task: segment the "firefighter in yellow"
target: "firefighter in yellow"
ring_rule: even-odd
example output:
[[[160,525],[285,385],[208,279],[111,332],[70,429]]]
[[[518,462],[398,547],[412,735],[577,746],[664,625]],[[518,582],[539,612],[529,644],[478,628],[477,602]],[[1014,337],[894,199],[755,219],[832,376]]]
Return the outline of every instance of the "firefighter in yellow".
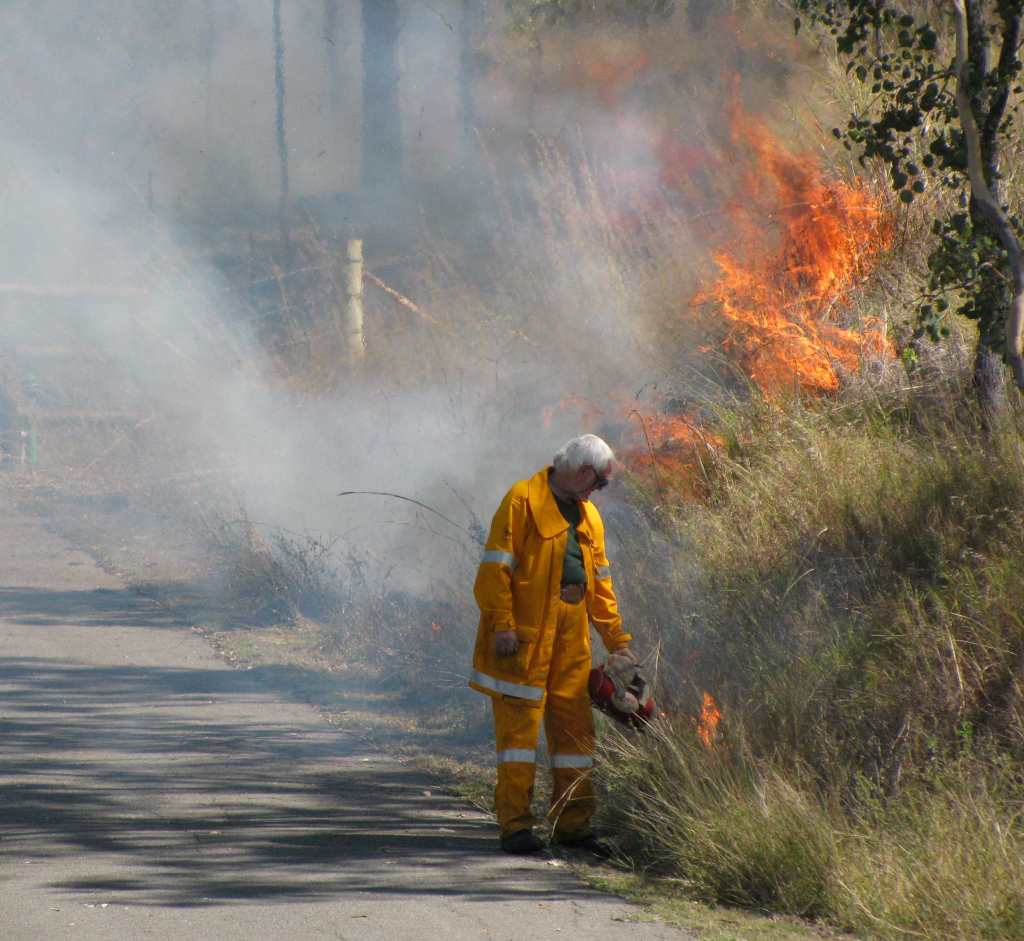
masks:
[[[591,775],[594,729],[588,690],[591,661],[589,623],[599,632],[612,661],[619,665],[635,660],[628,646],[632,636],[623,632],[606,554],[603,523],[589,496],[609,483],[615,457],[606,442],[591,434],[569,440],[554,457],[553,465],[514,485],[504,497],[493,519],[473,591],[481,611],[469,686],[492,697],[497,753],[496,809],[504,851],[530,854],[544,848],[535,832],[531,808],[540,722],[543,717],[553,776],[552,804],[549,815],[553,842],[602,854],[608,852],[590,829],[595,804]]]

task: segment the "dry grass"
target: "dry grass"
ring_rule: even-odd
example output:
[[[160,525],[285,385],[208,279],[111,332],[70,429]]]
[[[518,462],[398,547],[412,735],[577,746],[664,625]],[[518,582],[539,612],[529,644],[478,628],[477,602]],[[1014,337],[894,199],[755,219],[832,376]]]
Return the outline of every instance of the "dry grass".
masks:
[[[917,937],[963,941],[1007,941],[1024,937],[1024,807],[1020,792],[1006,785],[1019,775],[1019,770],[1008,766],[992,768],[977,760],[945,772],[928,788],[914,788],[879,810],[858,819],[844,837],[835,876],[834,900],[838,920],[876,937],[896,939]]]
[[[989,430],[960,395],[949,395],[950,377],[943,375],[854,406],[793,404],[785,412],[756,408],[723,416],[732,424],[732,451],[715,467],[710,504],[687,511],[686,531],[701,560],[700,635],[685,641],[676,656],[690,657],[710,688],[751,709],[752,732],[824,769],[850,763],[881,778],[922,761],[932,736],[949,743],[962,721],[1000,726],[1018,748],[1024,745],[1019,699],[1003,689],[1022,640],[1011,574],[1024,553],[1020,534],[1022,491],[1021,416],[1015,411],[1000,430]]]
[[[603,804],[607,824],[622,832],[626,848],[657,871],[683,880],[687,890],[700,899],[814,917],[829,912],[829,874],[834,869],[837,849],[829,815],[812,794],[769,763],[756,761],[741,742],[722,743],[712,752],[700,744],[691,726],[683,719],[675,724],[661,723],[641,739],[613,730],[603,737],[601,778],[606,794]]]
[[[230,519],[213,509],[201,520],[203,540],[216,572],[221,579],[223,592],[232,599],[239,616],[256,623],[275,624],[309,618],[327,622],[348,605],[349,592],[340,572],[333,552],[336,539],[273,528],[266,535],[240,508]]]
[[[755,401],[717,411],[727,446],[708,469],[708,500],[653,518],[674,561],[658,570],[675,574],[659,595],[678,604],[675,622],[660,623],[662,690],[680,720],[645,739],[611,741],[604,766],[614,825],[639,832],[638,856],[667,869],[703,898],[816,915],[874,937],[1021,938],[1024,791],[1017,770],[1024,753],[1024,627],[1016,574],[1024,563],[1024,411],[1016,400],[998,422],[990,422],[970,400],[967,357],[944,355],[907,376],[900,371],[854,382],[835,400],[768,405]],[[710,755],[698,745],[686,718],[703,686],[722,702],[727,727],[721,750]],[[653,594],[636,599],[647,614],[660,604]]]
[[[1021,938],[1024,924],[1024,832],[1018,770],[971,759],[887,800],[864,782],[855,812],[827,798],[809,775],[795,773],[790,763],[756,759],[742,743],[737,723],[711,753],[698,743],[692,729],[684,723],[657,727],[645,739],[613,734],[604,736],[601,778],[605,790],[604,823],[621,832],[626,850],[697,899],[819,918],[865,937],[888,939],[912,938],[1005,941]]]

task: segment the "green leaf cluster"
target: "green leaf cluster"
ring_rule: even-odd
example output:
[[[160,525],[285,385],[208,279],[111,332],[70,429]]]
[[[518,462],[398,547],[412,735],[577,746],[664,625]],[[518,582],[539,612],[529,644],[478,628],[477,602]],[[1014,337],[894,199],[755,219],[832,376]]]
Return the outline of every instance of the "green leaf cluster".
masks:
[[[861,112],[851,114],[845,127],[832,132],[861,162],[882,161],[900,201],[908,205],[931,188],[944,188],[959,197],[949,201],[958,207],[934,223],[935,246],[929,258],[928,291],[918,311],[917,335],[939,339],[949,333],[944,321],[949,310],[978,321],[983,346],[1001,353],[1004,322],[1010,299],[1007,256],[972,203],[967,172],[965,142],[955,97],[956,78],[952,49],[952,21],[939,9],[922,5],[907,7],[884,0],[797,0],[797,29],[802,17],[827,29],[848,74],[868,88],[871,100]],[[971,28],[969,58],[972,101],[982,137],[983,162],[989,187],[1001,199],[999,157],[1015,121],[1021,66],[1018,56],[1024,0],[966,0]],[[994,63],[990,61],[990,48],[998,40],[999,54]],[[1012,220],[1019,237],[1022,233],[1019,220]]]

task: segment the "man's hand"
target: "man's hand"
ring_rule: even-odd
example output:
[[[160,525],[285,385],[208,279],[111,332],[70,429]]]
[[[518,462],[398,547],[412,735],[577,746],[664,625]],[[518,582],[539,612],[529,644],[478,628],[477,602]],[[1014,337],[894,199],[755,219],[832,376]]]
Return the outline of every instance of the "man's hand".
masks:
[[[515,630],[510,630],[506,631],[498,631],[494,633],[495,643],[495,652],[498,657],[506,657],[511,656],[517,653],[519,646],[518,639]]]
[[[608,656],[606,664],[606,669],[616,676],[628,673],[638,665],[638,659],[629,647],[625,646],[616,650]]]

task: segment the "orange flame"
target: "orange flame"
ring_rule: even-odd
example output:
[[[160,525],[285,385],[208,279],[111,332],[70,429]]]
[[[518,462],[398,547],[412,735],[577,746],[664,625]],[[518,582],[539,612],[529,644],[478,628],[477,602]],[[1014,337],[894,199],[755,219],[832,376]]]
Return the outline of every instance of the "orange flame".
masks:
[[[695,722],[698,737],[704,746],[709,749],[713,748],[719,723],[722,716],[721,710],[710,693],[703,691],[702,704],[700,716]]]
[[[793,389],[824,393],[838,389],[840,370],[855,372],[868,355],[891,357],[894,353],[881,325],[872,322],[860,330],[842,328],[829,321],[836,307],[849,300],[852,290],[861,282],[893,240],[893,221],[866,187],[825,178],[812,156],[790,154],[763,125],[747,116],[733,104],[732,139],[747,165],[741,176],[742,199],[734,202],[729,211],[741,250],[714,252],[720,276],[692,298],[691,309],[704,304],[704,317],[711,325],[717,315],[725,319],[727,331],[721,347],[768,397]]]
[[[725,441],[722,437],[703,427],[699,417],[694,414],[674,415],[667,414],[643,415],[635,409],[629,414],[634,420],[629,431],[623,434],[619,442],[620,456],[634,473],[640,474],[649,484],[662,491],[669,484],[673,493],[690,500],[698,499],[705,492],[704,475],[705,463],[715,450],[724,447]]]
[[[732,175],[736,187],[726,205],[732,244],[713,253],[719,274],[692,297],[688,310],[710,338],[697,352],[720,349],[769,399],[793,390],[821,394],[837,391],[843,373],[856,373],[868,358],[891,358],[895,353],[882,325],[875,320],[854,328],[837,325],[833,316],[848,302],[894,239],[894,220],[878,196],[865,186],[827,177],[813,154],[796,154],[786,149],[763,123],[743,113],[735,93],[730,109],[730,146],[727,158],[719,148],[703,149],[676,139],[675,132],[613,113],[620,92],[649,66],[643,57],[622,54],[614,60],[607,58],[580,71],[580,81],[609,84],[615,92],[606,103],[628,155],[632,140],[640,162],[653,154],[659,172],[652,174],[646,163],[637,170],[631,208],[618,217],[619,225],[632,229],[676,197],[698,204]],[[706,459],[725,446],[724,438],[705,428],[696,412],[681,414],[677,405],[648,415],[629,404],[605,409],[578,397],[567,397],[558,408],[575,408],[585,425],[618,424],[623,428],[614,444],[625,464],[651,489],[687,500],[699,499],[706,493]],[[694,216],[697,225],[722,215],[709,211]],[[544,411],[544,427],[551,426],[554,408]],[[625,393],[616,401],[629,403]]]

